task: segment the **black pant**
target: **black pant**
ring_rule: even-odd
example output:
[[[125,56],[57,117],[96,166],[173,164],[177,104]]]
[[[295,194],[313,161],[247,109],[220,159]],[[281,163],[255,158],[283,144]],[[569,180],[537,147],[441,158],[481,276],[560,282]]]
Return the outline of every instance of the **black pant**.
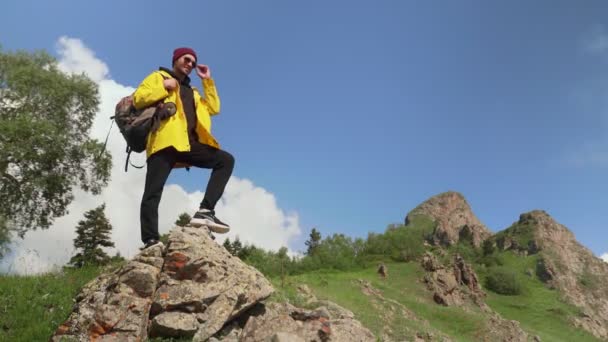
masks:
[[[166,180],[176,163],[185,163],[196,167],[213,169],[200,208],[213,209],[223,193],[234,167],[234,157],[228,152],[206,145],[195,142],[191,144],[191,152],[178,152],[172,146],[157,152],[150,156],[147,161],[147,170],[144,193],[142,199],[140,211],[141,236],[144,243],[151,239],[159,239],[158,226],[158,208]]]

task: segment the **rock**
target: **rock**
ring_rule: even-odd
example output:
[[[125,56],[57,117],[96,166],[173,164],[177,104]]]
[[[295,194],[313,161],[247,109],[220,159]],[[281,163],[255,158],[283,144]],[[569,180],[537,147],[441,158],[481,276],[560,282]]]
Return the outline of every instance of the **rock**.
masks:
[[[478,278],[476,274],[470,265],[465,263],[464,259],[457,253],[454,260],[454,273],[456,280],[459,285],[466,285],[472,293],[481,294],[483,295],[483,291],[481,289]]]
[[[276,333],[271,337],[270,341],[273,342],[306,342],[303,338],[293,334],[281,332],[277,333]]]
[[[354,319],[355,316],[353,312],[349,310],[344,308],[337,304],[326,300],[316,301],[316,304],[320,305],[327,310],[329,314],[329,318],[334,319]]]
[[[224,248],[213,241],[206,230],[189,227],[179,227],[171,231],[169,238],[169,245],[167,249],[161,284],[154,298],[154,313],[176,310],[184,311],[193,316],[201,322],[193,340],[206,340],[215,334],[228,322],[258,302],[268,297],[274,291],[270,283],[254,268],[245,264],[239,259],[233,256]]]
[[[164,337],[192,337],[197,332],[199,324],[195,316],[181,312],[165,312],[154,317],[151,324],[151,329],[150,333],[151,337],[161,336]]]
[[[386,279],[388,276],[388,270],[387,266],[383,263],[381,263],[378,268],[377,271],[378,275],[383,279]]]
[[[296,289],[298,294],[302,297],[307,304],[312,303],[317,301],[317,298],[306,284],[299,284]]]
[[[59,326],[50,341],[146,341],[150,337],[189,339],[193,341],[221,341],[226,342],[259,341],[375,341],[374,336],[355,319],[353,313],[329,301],[319,301],[315,310],[300,309],[287,304],[270,304],[266,306],[260,303],[274,291],[269,281],[258,271],[230,254],[213,240],[206,228],[175,227],[169,235],[167,248],[157,246],[145,250],[114,272],[103,274],[85,286],[77,296],[74,310],[63,324]],[[300,285],[298,291],[317,301],[312,292],[306,285]]]
[[[103,341],[125,341],[146,340],[148,319],[153,294],[159,279],[160,269],[154,265],[162,264],[162,248],[158,246],[145,251],[141,255],[148,263],[141,262],[142,259],[135,259],[112,273],[102,275],[85,285],[76,299],[76,303],[73,311],[65,322],[59,326],[50,341],[65,341],[69,340],[86,341],[92,340]]]
[[[372,333],[358,322],[350,318],[329,319],[318,314],[320,310],[303,310],[286,303],[271,303],[257,308],[257,312],[251,315],[248,319],[239,338],[243,342],[271,341],[281,337],[288,341],[342,341],[346,342],[357,341],[376,341]]]
[[[77,305],[67,321],[60,326],[52,337],[53,342],[73,337],[78,341],[99,340],[116,341],[147,340],[149,330],[153,336],[166,337],[194,337],[206,340],[217,332],[227,323],[261,300],[265,299],[274,291],[270,283],[261,273],[232,256],[221,246],[214,242],[206,228],[174,227],[169,236],[168,247],[158,246],[144,250],[132,260],[113,273],[102,275],[85,286],[77,298]]]
[[[462,305],[467,299],[471,299],[473,303],[484,309],[485,303],[481,300],[485,295],[481,288],[476,274],[470,265],[466,264],[463,258],[459,254],[455,255],[452,269],[447,268],[438,261],[432,253],[426,251],[421,260],[421,265],[428,272],[423,279],[429,291],[433,292],[433,300],[438,304],[446,306],[458,305]]]
[[[503,318],[498,314],[494,313],[490,318],[487,326],[487,330],[484,335],[488,340],[495,341],[504,341],[523,342],[527,342],[529,336],[525,331],[521,329],[519,322],[512,320],[507,320]]]
[[[505,245],[502,249],[518,249],[522,252],[539,255],[535,273],[540,280],[546,283],[549,288],[556,289],[564,301],[581,309],[581,311],[589,313],[589,317],[572,317],[571,320],[576,326],[586,330],[598,338],[608,340],[608,286],[603,286],[608,278],[608,264],[596,256],[589,250],[576,241],[574,234],[566,227],[554,220],[547,212],[540,210],[534,210],[520,215],[519,220],[507,229],[499,233],[498,244],[509,239],[515,241],[519,239],[521,246],[514,243],[510,246]]]
[[[443,268],[443,266],[432,253],[427,251],[428,252],[425,252],[421,259],[421,265],[425,270],[429,272],[433,272]]]
[[[492,235],[490,231],[473,213],[469,205],[463,196],[459,193],[450,191],[432,197],[408,213],[405,219],[406,226],[417,216],[425,216],[434,220],[437,225],[433,235],[432,242],[436,245],[443,245],[448,246],[456,244],[461,240],[469,240],[475,247],[480,247],[483,241]]]

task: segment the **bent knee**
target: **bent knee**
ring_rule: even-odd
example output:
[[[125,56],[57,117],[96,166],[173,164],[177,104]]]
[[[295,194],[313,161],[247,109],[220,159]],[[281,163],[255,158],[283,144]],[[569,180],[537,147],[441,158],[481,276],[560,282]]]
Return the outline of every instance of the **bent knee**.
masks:
[[[235,159],[233,155],[228,152],[224,151],[224,155],[223,159],[224,165],[228,167],[233,168],[235,163]]]

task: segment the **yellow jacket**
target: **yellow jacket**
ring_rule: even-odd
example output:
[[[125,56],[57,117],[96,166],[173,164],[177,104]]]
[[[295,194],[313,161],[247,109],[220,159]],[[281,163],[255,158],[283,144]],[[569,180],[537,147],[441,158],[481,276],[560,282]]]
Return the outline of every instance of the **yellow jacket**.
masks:
[[[163,85],[163,75],[167,78],[173,77],[162,69],[152,73],[145,78],[133,94],[133,103],[136,109],[145,108],[159,101],[176,103],[177,112],[167,119],[162,121],[158,130],[148,136],[147,145],[147,157],[167,147],[172,146],[178,151],[190,151],[190,145],[187,130],[187,121],[181,100],[179,88],[168,92]],[[196,132],[200,143],[219,148],[219,144],[211,134],[211,116],[220,113],[220,102],[213,79],[203,79],[204,99],[199,93],[197,89],[192,86],[197,119]]]

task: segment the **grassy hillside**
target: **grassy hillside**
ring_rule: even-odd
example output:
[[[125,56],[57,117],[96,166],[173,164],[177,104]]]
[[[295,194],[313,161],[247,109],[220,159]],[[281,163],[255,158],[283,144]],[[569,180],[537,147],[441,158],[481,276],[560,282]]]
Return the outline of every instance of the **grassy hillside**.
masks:
[[[380,339],[411,340],[415,334],[432,335],[436,341],[442,336],[448,336],[454,341],[479,341],[487,330],[487,315],[474,307],[445,307],[435,304],[421,281],[424,272],[417,262],[401,263],[388,263],[389,279],[381,279],[376,273],[375,267],[351,271],[315,271],[283,278],[275,277],[271,278],[277,291],[269,300],[274,301],[287,301],[299,306],[310,307],[296,289],[299,284],[307,284],[319,300],[328,299],[348,309]],[[101,272],[100,268],[86,268],[78,270],[67,270],[57,274],[21,277],[13,276],[0,276],[0,341],[45,341],[59,324],[64,321],[72,309],[73,299],[81,286]],[[591,335],[570,325],[566,317],[579,314],[577,309],[560,301],[558,293],[545,287],[530,270],[534,270],[537,256],[522,257],[509,252],[493,255],[493,260],[514,274],[522,286],[522,294],[514,296],[499,295],[487,290],[486,303],[505,318],[519,321],[522,328],[532,336],[537,335],[544,341],[599,341]],[[483,285],[485,276],[492,273],[493,267],[479,265],[475,267]],[[170,341],[158,339],[153,341]]]
[[[0,275],[0,341],[21,341],[25,342],[40,341],[46,341],[60,324],[66,319],[72,310],[73,300],[82,286],[102,272],[100,268],[83,268],[78,270],[72,269],[67,269],[63,272],[51,274],[34,276],[14,276]]]
[[[523,288],[522,294],[514,296],[502,296],[487,290],[486,303],[505,318],[519,321],[523,329],[531,334],[540,336],[543,341],[598,341],[593,336],[579,329],[572,328],[567,318],[581,314],[579,309],[563,302],[559,298],[559,293],[546,287],[534,273],[539,255],[534,255],[525,257],[516,255],[511,252],[505,252],[498,255],[504,269],[508,269],[515,273]],[[488,269],[478,267],[476,271],[481,278],[488,274]]]
[[[272,300],[289,300],[298,304],[303,302],[296,290],[297,284],[307,284],[314,292],[318,299],[329,299],[353,311],[358,319],[377,336],[387,336],[395,340],[411,339],[416,333],[431,333],[435,336],[446,335],[456,341],[475,341],[480,339],[486,329],[485,314],[478,310],[469,308],[445,307],[435,304],[421,282],[423,271],[417,263],[389,263],[389,276],[387,280],[380,279],[373,268],[354,272],[312,273],[289,277],[282,288],[280,279],[273,279],[278,292]],[[590,334],[575,328],[568,323],[566,316],[579,314],[577,309],[560,301],[556,292],[548,289],[537,279],[525,275],[526,270],[536,264],[534,258],[525,259],[511,254],[501,256],[505,267],[511,267],[517,272],[521,272],[525,290],[521,295],[513,296],[499,295],[486,290],[488,294],[486,301],[490,307],[505,318],[519,321],[523,329],[532,336],[537,335],[544,341],[600,341]],[[359,279],[367,281],[375,288],[381,291],[382,299],[367,295],[362,291]],[[488,271],[479,270],[481,279]],[[401,309],[409,311],[412,315],[402,314]]]

